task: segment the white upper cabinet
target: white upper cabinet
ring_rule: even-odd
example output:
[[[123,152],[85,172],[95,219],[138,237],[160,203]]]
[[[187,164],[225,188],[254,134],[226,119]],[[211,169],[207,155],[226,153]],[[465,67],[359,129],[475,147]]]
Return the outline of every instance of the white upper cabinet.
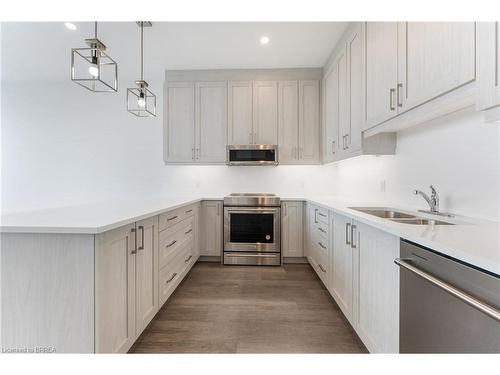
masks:
[[[338,74],[338,119],[339,133],[341,144],[339,146],[344,153],[348,149],[350,136],[349,109],[349,88],[347,64],[347,53],[346,48],[342,48],[336,59]]]
[[[226,156],[227,111],[227,85],[225,81],[222,82],[196,82],[196,161],[205,162],[211,163],[215,162],[225,162]]]
[[[320,145],[319,141],[320,129],[320,97],[319,80],[299,80],[299,131],[298,158],[303,163],[318,163],[320,158]]]
[[[326,163],[331,162],[335,160],[335,155],[338,151],[339,144],[338,139],[339,139],[338,96],[338,69],[336,63],[332,63],[326,73],[323,79],[323,162]]]
[[[320,122],[320,105],[319,80],[290,80],[290,81],[279,81],[278,106],[279,136],[278,140],[279,150],[279,162],[283,164],[312,164],[319,163],[320,155],[319,146]]]
[[[398,23],[394,22],[368,22],[366,25],[366,123],[365,128],[369,128],[396,116],[396,91],[398,75]]]
[[[479,110],[484,110],[500,106],[500,22],[477,22],[477,62],[478,88],[476,108]]]
[[[193,162],[195,158],[194,133],[195,119],[195,90],[194,83],[190,82],[174,82],[168,84],[166,88],[166,117],[165,148],[165,160],[171,162]]]
[[[253,85],[252,81],[237,82],[231,81],[228,84],[228,144],[234,145],[253,144]]]
[[[258,144],[265,144],[276,145],[278,142],[278,94],[277,81],[253,81],[253,143]]]
[[[279,152],[279,162],[293,164],[298,158],[298,81],[294,80],[289,81],[280,81],[278,84],[278,118],[279,124],[278,128]]]
[[[399,24],[400,33],[399,44],[400,55],[398,74],[397,103],[399,112],[410,109],[467,83],[475,80],[475,22],[404,22]]]
[[[349,111],[349,121],[347,149],[351,152],[360,150],[362,147],[362,134],[364,107],[364,62],[364,42],[363,25],[359,22],[348,35],[347,44],[347,72],[349,87]]]

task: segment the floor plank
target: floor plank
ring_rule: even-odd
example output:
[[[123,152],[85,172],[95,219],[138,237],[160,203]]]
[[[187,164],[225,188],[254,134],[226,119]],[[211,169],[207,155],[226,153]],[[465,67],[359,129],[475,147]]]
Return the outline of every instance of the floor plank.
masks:
[[[166,304],[162,308],[131,349],[131,353],[362,353],[367,351],[309,265],[292,264],[281,267],[225,266],[214,263],[197,263]]]

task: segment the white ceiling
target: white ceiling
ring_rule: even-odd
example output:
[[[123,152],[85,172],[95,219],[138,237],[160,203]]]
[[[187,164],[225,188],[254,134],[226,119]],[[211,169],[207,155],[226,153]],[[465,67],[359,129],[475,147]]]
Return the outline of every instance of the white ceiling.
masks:
[[[286,23],[271,22],[233,23],[209,22],[200,23],[190,22],[156,22],[152,28],[145,29],[145,79],[161,77],[165,69],[269,68],[304,67],[322,67],[337,42],[347,26],[345,22],[306,23],[302,22]],[[47,23],[33,22],[31,23],[2,23],[1,37],[2,81],[63,81],[69,79],[70,63],[70,48],[85,47],[84,39],[93,36],[93,22],[77,23],[77,31],[69,31],[62,22]],[[98,38],[107,45],[109,55],[118,62],[120,80],[131,81],[138,79],[139,69],[139,27],[133,22],[107,22],[99,24]],[[264,35],[270,36],[270,43],[264,46],[259,43],[259,38]]]

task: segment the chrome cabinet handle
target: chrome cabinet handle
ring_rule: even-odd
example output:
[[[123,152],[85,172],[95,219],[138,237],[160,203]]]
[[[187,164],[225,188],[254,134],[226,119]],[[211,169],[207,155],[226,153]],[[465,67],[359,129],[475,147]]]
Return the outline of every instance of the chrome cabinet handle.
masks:
[[[168,248],[172,246],[176,243],[177,243],[177,240],[173,240],[170,244],[166,245],[165,248]]]
[[[349,134],[346,134],[345,137],[345,141],[346,145],[345,148],[348,149],[349,147]]]
[[[144,226],[138,226],[138,230],[141,230],[141,246],[138,247],[138,250],[144,250]]]
[[[348,237],[349,231],[350,231],[351,223],[346,223],[345,230],[345,243],[348,245],[352,244],[351,243],[351,242]]]
[[[336,141],[334,139],[332,142],[332,154],[335,154],[335,145]]]
[[[315,211],[314,218],[314,222],[317,223],[318,223],[317,218],[318,209],[313,210]]]
[[[134,234],[134,240],[133,238],[134,247],[131,251],[131,254],[135,254],[137,253],[137,249],[136,234],[136,230],[135,228],[131,228],[131,233]]]
[[[192,232],[192,228],[184,232],[186,235]]]
[[[171,282],[177,275],[177,273],[174,273],[170,279],[166,281],[165,285],[166,284],[167,284]]]
[[[357,225],[352,225],[351,228],[351,248],[354,249],[356,248],[355,239],[354,241],[355,237],[355,231],[357,227],[355,226]]]
[[[320,268],[322,272],[326,273],[326,271],[321,264],[318,263],[318,267]]]
[[[480,311],[497,321],[500,322],[500,311],[493,307],[460,290],[440,279],[431,275],[407,262],[407,261],[412,259],[404,259],[396,258],[394,261],[396,265],[402,267],[415,274],[448,293]]]
[[[397,86],[397,106],[399,107],[403,107],[402,100],[400,100],[400,94],[402,90],[403,86],[403,84],[402,83],[398,83]]]
[[[327,217],[325,216],[327,215],[320,212],[318,212],[319,215],[323,217]]]
[[[195,160],[195,151],[193,147],[192,150],[192,160]]]
[[[175,219],[179,217],[177,215],[170,218],[167,218],[167,221],[170,221]]]
[[[200,157],[199,148],[196,148],[196,159],[199,159]]]
[[[193,211],[193,209],[190,209],[184,212],[187,214]]]
[[[319,246],[323,248],[324,249],[328,248],[320,242],[318,242]]]
[[[192,255],[190,255],[186,260],[185,258],[185,263],[189,262],[189,261],[192,257]]]
[[[326,232],[323,228],[319,227],[318,226],[318,230],[323,233],[327,233]]]
[[[394,105],[394,96],[395,90],[394,88],[390,88],[390,110],[393,111],[396,109]]]

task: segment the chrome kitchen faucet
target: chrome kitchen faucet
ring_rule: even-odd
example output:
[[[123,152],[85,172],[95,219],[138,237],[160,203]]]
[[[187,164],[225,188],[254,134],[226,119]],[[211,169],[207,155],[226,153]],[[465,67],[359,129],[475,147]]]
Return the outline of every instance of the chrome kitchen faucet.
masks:
[[[414,190],[414,194],[422,196],[428,204],[429,206],[429,210],[419,210],[419,212],[431,213],[432,214],[443,216],[449,216],[449,217],[453,216],[453,215],[446,213],[441,213],[439,210],[439,196],[436,190],[433,185],[430,185],[431,192],[431,196],[430,198],[427,194],[420,190]]]

